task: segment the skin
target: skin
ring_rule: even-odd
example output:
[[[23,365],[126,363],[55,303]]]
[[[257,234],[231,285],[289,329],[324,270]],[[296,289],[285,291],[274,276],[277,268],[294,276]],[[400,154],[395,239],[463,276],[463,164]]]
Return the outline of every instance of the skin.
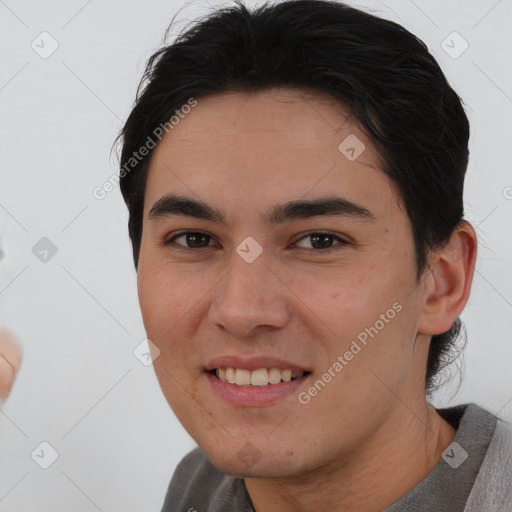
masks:
[[[7,399],[12,389],[16,375],[21,364],[22,356],[21,347],[18,341],[11,332],[3,328],[0,328],[0,404]]]
[[[181,423],[217,468],[228,474],[243,478],[257,512],[309,510],[379,511],[396,501],[424,478],[440,460],[442,451],[452,442],[456,432],[426,401],[424,384],[427,353],[431,335],[446,332],[463,309],[469,296],[476,255],[476,234],[469,224],[462,222],[444,248],[430,255],[430,267],[417,284],[412,228],[394,184],[380,168],[379,157],[369,138],[332,98],[314,91],[280,88],[257,93],[233,93],[206,97],[159,142],[151,161],[145,195],[143,231],[138,270],[139,301],[148,338],[161,350],[153,365],[165,397]],[[279,356],[312,371],[299,391],[307,390],[350,346],[357,335],[377,321],[396,302],[403,308],[306,406],[294,394],[262,408],[229,405],[213,391],[203,369],[212,357],[228,354]],[[323,216],[291,221],[271,228],[258,218],[272,206],[292,200],[317,198],[335,193],[369,209],[377,220]],[[148,219],[149,210],[160,197],[170,192],[205,201],[225,212],[228,224],[179,216]],[[250,235],[264,248],[262,254],[250,265],[235,252],[238,245]],[[367,147],[355,161],[349,161],[337,148],[349,134],[355,134]],[[196,230],[211,235],[199,241],[203,248],[190,248],[184,236],[163,247],[162,242],[182,230]],[[319,229],[334,232],[330,245],[338,250],[326,254],[306,235]],[[249,440],[261,457],[248,467],[236,455]],[[341,246],[336,236],[350,242]]]

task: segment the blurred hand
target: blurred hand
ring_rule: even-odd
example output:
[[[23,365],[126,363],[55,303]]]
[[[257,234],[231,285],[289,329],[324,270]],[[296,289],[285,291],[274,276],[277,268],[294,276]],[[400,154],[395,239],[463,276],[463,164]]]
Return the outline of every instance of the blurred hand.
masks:
[[[19,342],[9,330],[0,327],[0,404],[7,398],[11,390],[17,373],[21,365],[22,355],[21,346]]]

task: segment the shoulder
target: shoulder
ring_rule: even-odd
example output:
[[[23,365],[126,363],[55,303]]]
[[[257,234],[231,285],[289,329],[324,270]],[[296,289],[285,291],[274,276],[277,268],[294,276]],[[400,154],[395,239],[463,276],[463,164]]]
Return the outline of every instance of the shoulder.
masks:
[[[186,454],[177,467],[169,485],[161,512],[193,512],[197,510],[224,510],[222,505],[231,501],[240,494],[242,485],[241,480],[224,474],[213,465],[199,447]]]
[[[466,508],[466,512],[479,512],[483,510],[487,512],[500,512],[512,510],[512,425],[496,416],[496,425],[484,459],[468,500]]]

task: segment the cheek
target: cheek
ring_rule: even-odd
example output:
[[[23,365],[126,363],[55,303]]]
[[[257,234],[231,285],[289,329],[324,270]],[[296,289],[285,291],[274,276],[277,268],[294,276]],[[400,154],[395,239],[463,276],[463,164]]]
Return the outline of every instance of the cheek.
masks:
[[[299,300],[297,303],[300,307],[307,306],[315,313],[322,317],[328,325],[332,324],[336,326],[335,332],[347,336],[347,329],[360,324],[373,317],[375,312],[381,309],[383,305],[387,306],[392,294],[386,287],[385,281],[378,279],[372,274],[364,269],[357,269],[351,268],[350,272],[343,269],[329,268],[316,268],[306,272],[298,272],[290,276],[289,286],[295,293]]]
[[[153,337],[155,341],[161,339],[164,331],[169,330],[176,324],[185,305],[180,295],[180,283],[176,281],[170,273],[159,270],[153,266],[149,272],[145,268],[139,269],[138,282],[138,291],[139,301],[146,331],[150,339]]]
[[[316,334],[319,340],[323,340],[329,358],[335,360],[337,356],[351,349],[354,340],[362,347],[356,358],[361,361],[370,358],[377,358],[383,361],[391,356],[390,347],[398,347],[414,338],[408,318],[412,311],[411,297],[407,293],[408,288],[403,273],[392,273],[389,268],[387,275],[369,268],[347,271],[332,269],[317,269],[310,275],[306,273],[296,273],[292,279],[290,288],[295,291],[298,299],[296,303],[303,321],[318,325]]]
[[[200,322],[199,316],[205,314],[204,308],[211,285],[212,280],[205,278],[203,273],[157,263],[140,268],[138,276],[138,289],[139,301],[145,328],[148,338],[158,346],[164,356],[173,356],[171,361],[175,362],[179,360],[178,354],[190,354],[190,342],[196,337],[196,332]]]

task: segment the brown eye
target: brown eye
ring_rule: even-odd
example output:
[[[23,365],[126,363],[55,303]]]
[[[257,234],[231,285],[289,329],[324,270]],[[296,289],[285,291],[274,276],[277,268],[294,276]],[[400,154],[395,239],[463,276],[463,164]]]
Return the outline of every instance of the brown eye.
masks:
[[[203,248],[208,247],[208,242],[213,238],[205,233],[194,231],[188,231],[180,233],[165,241],[165,245],[169,245],[177,242],[174,242],[182,237],[185,241],[185,245],[178,243],[176,244],[187,249],[192,249]]]
[[[329,232],[311,232],[297,241],[305,240],[309,239],[310,244],[314,247],[311,248],[307,247],[301,247],[303,248],[317,252],[327,252],[341,248],[343,246],[349,243],[333,233]],[[339,243],[333,246],[332,244],[333,240],[339,241]],[[298,248],[297,242],[293,244],[296,245]]]

